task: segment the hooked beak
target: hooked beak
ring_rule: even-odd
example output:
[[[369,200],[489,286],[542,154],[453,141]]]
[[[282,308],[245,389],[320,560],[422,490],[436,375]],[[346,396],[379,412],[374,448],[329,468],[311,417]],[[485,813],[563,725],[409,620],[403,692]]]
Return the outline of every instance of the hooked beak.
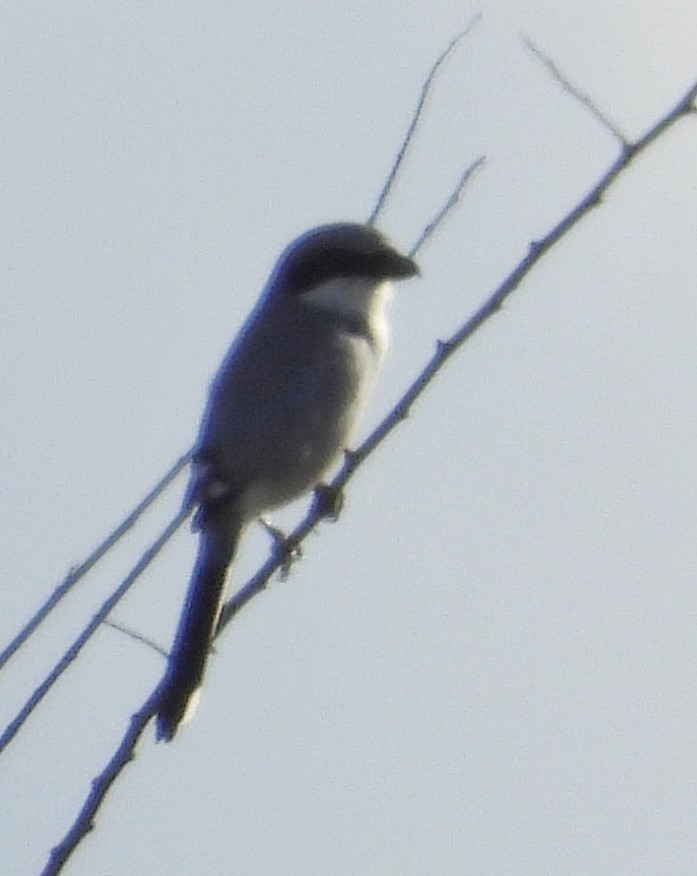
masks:
[[[394,278],[406,278],[420,275],[420,270],[416,262],[408,256],[403,255],[394,250],[390,264],[390,276]]]

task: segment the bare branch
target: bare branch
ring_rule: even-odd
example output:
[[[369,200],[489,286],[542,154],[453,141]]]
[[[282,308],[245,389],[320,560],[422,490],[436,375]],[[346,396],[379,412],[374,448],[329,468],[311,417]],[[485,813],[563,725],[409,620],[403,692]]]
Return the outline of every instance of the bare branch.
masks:
[[[457,206],[461,197],[465,187],[472,177],[483,165],[485,161],[484,156],[481,156],[466,169],[462,174],[451,194],[432,221],[427,224],[417,241],[411,249],[409,255],[413,257],[419,252],[434,233],[442,224],[451,211]]]
[[[425,105],[438,70],[460,42],[469,34],[481,18],[481,12],[477,12],[468,22],[463,29],[453,39],[433,64],[423,84],[421,93],[403,141],[401,145],[387,179],[367,222],[370,226],[375,224],[387,201],[420,121],[422,112]]]
[[[523,42],[533,55],[545,65],[551,73],[553,77],[562,87],[568,93],[589,110],[596,120],[624,146],[628,145],[628,140],[617,125],[603,112],[599,109],[597,105],[589,96],[582,92],[563,74],[558,66],[550,57],[545,54],[528,38],[523,36]]]
[[[84,647],[96,632],[112,610],[125,595],[188,517],[190,512],[184,509],[169,523],[162,533],[140,558],[129,574],[118,587],[103,603],[93,617],[58,662],[35,690],[17,714],[7,726],[0,738],[0,756],[12,741],[52,687],[78,656]]]
[[[175,462],[169,470],[133,510],[81,565],[72,570],[60,585],[56,587],[51,595],[0,654],[0,670],[40,625],[63,598],[105,555],[135,524],[144,513],[188,464],[191,457],[191,451],[188,451]]]
[[[52,849],[46,866],[42,872],[42,876],[53,876],[61,872],[72,853],[85,836],[94,828],[94,817],[109,790],[127,764],[135,760],[135,747],[156,709],[159,692],[157,687],[138,712],[134,714],[120,743],[104,770],[91,782],[91,789],[75,821],[62,841]]]
[[[145,645],[167,659],[169,655],[167,650],[149,638],[132,629],[111,620],[105,618],[103,625],[122,633],[132,639]]]

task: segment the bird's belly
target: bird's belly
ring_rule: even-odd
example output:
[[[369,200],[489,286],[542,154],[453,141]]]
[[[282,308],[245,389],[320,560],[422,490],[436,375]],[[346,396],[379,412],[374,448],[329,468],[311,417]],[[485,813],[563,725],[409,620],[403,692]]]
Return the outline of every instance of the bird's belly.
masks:
[[[355,419],[350,409],[344,408],[340,410],[310,410],[303,416],[298,415],[289,418],[283,431],[274,444],[267,446],[263,455],[264,464],[255,477],[250,478],[245,493],[244,503],[256,513],[282,505],[293,500],[317,485],[330,467],[339,460],[343,451],[348,448],[353,424]]]
[[[316,486],[349,446],[367,394],[373,382],[375,360],[365,349],[360,348],[351,356],[344,356],[335,368],[329,360],[324,371],[315,371],[311,380],[306,379],[299,381],[304,388],[285,401],[285,415],[279,429],[266,433],[269,438],[257,458],[263,461],[255,475],[248,479],[244,503],[253,509],[267,510],[289,502]]]

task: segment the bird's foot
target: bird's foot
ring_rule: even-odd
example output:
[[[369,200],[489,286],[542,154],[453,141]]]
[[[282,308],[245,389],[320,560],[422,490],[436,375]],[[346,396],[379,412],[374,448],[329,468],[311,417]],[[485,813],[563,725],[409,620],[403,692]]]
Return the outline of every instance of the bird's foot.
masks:
[[[302,557],[302,551],[301,546],[281,529],[270,522],[269,519],[262,515],[258,518],[260,522],[272,539],[274,558],[279,563],[281,579],[288,578],[293,562]]]
[[[259,515],[258,519],[263,528],[264,528],[275,544],[286,541],[287,537],[286,533],[280,528],[271,522],[269,518],[264,515]]]

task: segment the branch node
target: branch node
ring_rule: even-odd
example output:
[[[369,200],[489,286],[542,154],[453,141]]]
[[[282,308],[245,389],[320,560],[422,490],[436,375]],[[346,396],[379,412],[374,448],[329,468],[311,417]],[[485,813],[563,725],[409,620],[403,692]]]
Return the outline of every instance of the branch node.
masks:
[[[622,156],[624,160],[628,161],[639,151],[637,142],[626,141],[623,143]]]
[[[395,423],[400,422],[406,421],[409,417],[411,413],[411,405],[409,402],[404,404],[400,404],[394,409],[394,413]]]
[[[297,560],[301,559],[303,554],[302,547],[296,540],[289,536],[282,541],[278,541],[274,543],[273,551],[274,561],[278,564],[281,581],[285,581],[289,576],[293,565]]]
[[[344,459],[342,467],[342,471],[348,476],[359,465],[363,458],[363,454],[359,448],[353,449],[345,448],[343,452]]]
[[[337,487],[330,484],[322,483],[316,486],[314,492],[314,501],[312,511],[314,515],[321,519],[326,519],[332,522],[337,521],[344,505],[344,494],[340,487]]]

